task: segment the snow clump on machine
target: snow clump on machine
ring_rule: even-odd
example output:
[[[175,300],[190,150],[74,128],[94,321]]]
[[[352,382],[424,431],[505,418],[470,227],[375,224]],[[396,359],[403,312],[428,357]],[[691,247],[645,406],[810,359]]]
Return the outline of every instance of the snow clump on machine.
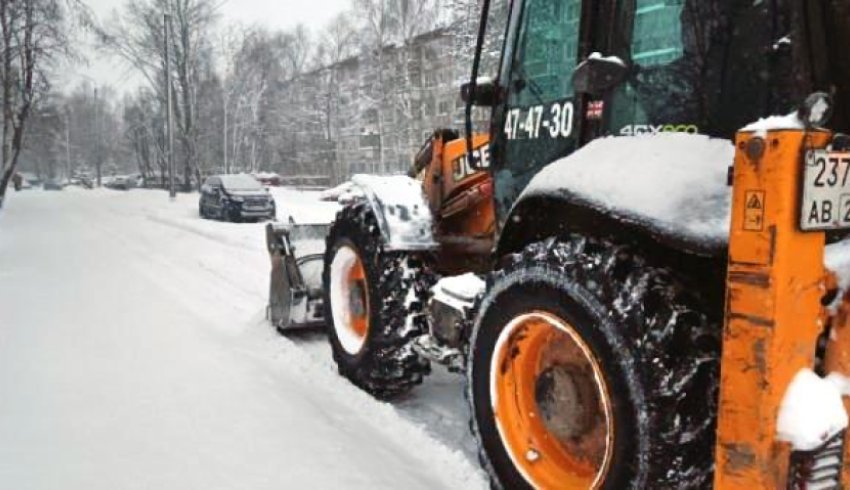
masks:
[[[795,451],[811,451],[817,449],[848,426],[848,417],[843,405],[841,390],[834,380],[821,378],[809,369],[802,369],[796,375],[787,389],[780,408],[777,423],[777,434],[779,439],[790,443]]]
[[[474,273],[468,273],[462,275],[442,278],[432,289],[433,299],[453,307],[461,311],[472,307],[476,298],[485,292],[486,286],[486,282]]]
[[[825,251],[824,262],[825,267],[836,275],[839,288],[839,292],[834,302],[830,307],[834,312],[841,303],[845,295],[850,289],[850,237],[839,242],[827,246]]]
[[[748,125],[741,129],[741,131],[748,132],[754,132],[763,137],[766,137],[768,131],[790,130],[800,130],[805,129],[805,124],[800,120],[797,111],[783,116],[771,116],[766,118],[762,118],[755,122]]]
[[[379,212],[377,218],[382,232],[388,239],[385,247],[390,250],[407,250],[432,249],[436,247],[432,231],[433,218],[423,192],[421,182],[406,176],[375,176],[358,174],[351,179],[357,190],[352,190],[347,194],[362,193]]]

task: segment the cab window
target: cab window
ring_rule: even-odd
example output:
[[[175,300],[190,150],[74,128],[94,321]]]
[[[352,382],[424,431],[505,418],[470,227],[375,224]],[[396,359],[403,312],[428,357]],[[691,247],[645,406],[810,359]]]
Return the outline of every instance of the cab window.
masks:
[[[696,133],[729,138],[739,128],[763,116],[790,111],[793,103],[782,89],[788,85],[791,58],[780,49],[776,41],[790,32],[786,2],[737,2],[730,0],[617,0],[617,25],[612,32],[612,52],[630,62],[632,72],[628,81],[618,88],[609,100],[606,133],[618,135],[636,135],[670,131]]]
[[[643,66],[654,66],[668,64],[680,59],[684,53],[681,19],[684,1],[648,0],[637,0],[635,5],[634,24],[634,39],[631,50],[632,60]]]
[[[573,96],[571,75],[577,63],[578,43],[578,36],[581,14],[581,0],[560,1],[556,0],[531,0],[527,2],[517,47],[512,65],[510,101],[509,105],[516,107],[540,104]]]
[[[530,180],[542,167],[574,151],[578,142],[576,122],[578,115],[572,83],[573,73],[577,65],[579,37],[582,14],[582,0],[525,0],[522,12],[515,12],[510,28],[516,30],[515,42],[506,51],[509,60],[504,60],[509,73],[505,75],[508,94],[504,105],[496,111],[493,166],[490,170],[497,176],[495,183],[497,214],[501,217],[507,216],[510,208]]]
[[[687,117],[666,115],[658,117],[651,99],[654,95],[647,96],[647,91],[656,91],[659,103],[666,97],[687,96],[691,89],[686,79],[673,80],[673,76],[650,76],[653,72],[659,75],[663,72],[675,72],[677,63],[681,61],[684,55],[682,16],[685,2],[665,0],[620,0],[618,13],[624,28],[613,36],[623,36],[614,41],[621,56],[629,60],[638,73],[631,83],[623,84],[615,95],[610,123],[614,134],[625,135],[642,134],[649,131],[647,126],[655,123],[680,124],[684,128],[690,122]],[[663,97],[658,89],[650,86],[669,82],[666,92]],[[675,100],[673,104],[683,102]],[[627,38],[630,32],[631,39]]]

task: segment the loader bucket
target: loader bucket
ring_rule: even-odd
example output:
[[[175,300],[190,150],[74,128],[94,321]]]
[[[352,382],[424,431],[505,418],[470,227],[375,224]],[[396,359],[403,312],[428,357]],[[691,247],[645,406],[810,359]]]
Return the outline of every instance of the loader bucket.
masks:
[[[330,224],[294,224],[270,223],[266,228],[267,244],[272,266],[271,271],[269,303],[267,310],[267,317],[280,332],[294,329],[314,327],[323,325],[322,288],[322,274],[324,258],[325,240]]]

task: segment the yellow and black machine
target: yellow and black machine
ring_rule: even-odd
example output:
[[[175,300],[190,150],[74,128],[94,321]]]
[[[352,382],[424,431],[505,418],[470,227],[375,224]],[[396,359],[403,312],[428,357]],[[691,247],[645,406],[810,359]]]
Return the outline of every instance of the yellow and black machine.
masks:
[[[429,362],[440,362],[466,375],[474,435],[495,488],[841,488],[850,484],[850,445],[845,444],[847,420],[844,381],[850,374],[850,275],[850,243],[843,240],[850,225],[850,81],[850,5],[847,1],[625,0],[514,0],[497,7],[485,0],[471,82],[462,89],[468,107],[466,137],[453,130],[438,130],[416,158],[410,177],[357,176],[339,195],[343,208],[326,231],[322,278],[310,288],[315,321],[324,321],[340,373],[375,396],[389,399],[411,389],[429,373]],[[489,80],[479,74],[487,28],[503,27],[503,47],[497,73]],[[473,134],[472,106],[491,108],[490,132]],[[824,395],[800,414],[784,413],[807,400],[797,392]],[[293,227],[270,227],[270,246],[289,236]],[[297,260],[290,247],[271,246],[272,258]]]

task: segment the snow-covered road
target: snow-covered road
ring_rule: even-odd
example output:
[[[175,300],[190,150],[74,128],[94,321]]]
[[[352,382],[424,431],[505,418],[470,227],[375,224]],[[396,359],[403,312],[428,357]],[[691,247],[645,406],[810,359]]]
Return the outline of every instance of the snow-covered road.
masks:
[[[173,204],[159,191],[118,192],[69,190],[58,194],[35,191],[12,195],[0,217],[0,489],[86,489],[483,488],[485,483],[474,461],[460,379],[440,371],[405,399],[393,405],[378,403],[337,376],[324,337],[315,331],[288,339],[277,336],[264,320],[268,270],[263,225],[241,225],[199,220],[196,196],[181,196]],[[278,192],[278,207],[304,221],[319,220],[334,213],[311,194]]]

